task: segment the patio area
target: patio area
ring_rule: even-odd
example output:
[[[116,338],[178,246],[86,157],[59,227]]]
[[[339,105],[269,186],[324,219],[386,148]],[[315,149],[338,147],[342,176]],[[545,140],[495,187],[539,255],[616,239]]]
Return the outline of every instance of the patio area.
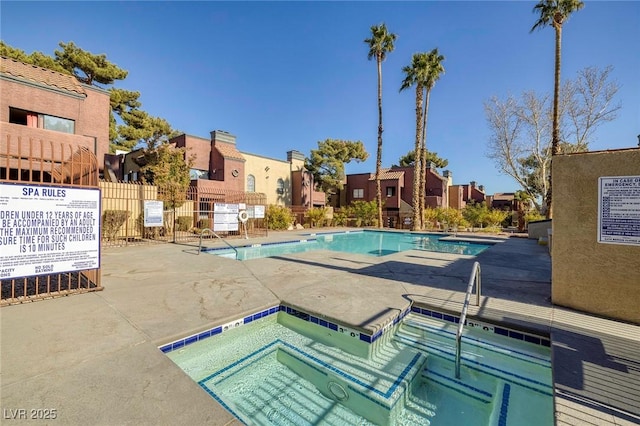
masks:
[[[166,357],[157,347],[176,339],[284,302],[310,313],[317,313],[371,333],[384,326],[392,316],[413,302],[438,310],[459,314],[474,260],[481,263],[483,289],[480,307],[470,306],[469,317],[551,335],[557,425],[640,425],[640,327],[551,305],[551,266],[548,249],[532,240],[496,235],[494,246],[475,257],[413,250],[380,257],[321,251],[241,262],[208,254],[197,254],[197,245],[165,244],[104,249],[102,253],[102,291],[1,308],[1,395],[4,423],[43,423],[31,417],[32,410],[55,410],[56,419],[47,423],[108,425],[119,424],[197,424],[220,425],[241,424]],[[250,239],[250,244],[308,238],[309,230],[271,233],[268,237]],[[247,244],[247,240],[231,240],[231,244]]]

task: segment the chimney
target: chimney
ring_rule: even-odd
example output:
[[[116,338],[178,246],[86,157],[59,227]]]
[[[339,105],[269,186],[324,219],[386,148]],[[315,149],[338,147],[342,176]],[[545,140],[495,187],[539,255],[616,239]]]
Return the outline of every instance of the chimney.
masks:
[[[446,171],[443,171],[443,177],[447,178],[452,177],[452,173],[448,170],[444,170]]]
[[[303,161],[305,160],[305,155],[300,152],[296,150],[291,150],[287,152],[287,161],[291,163],[293,159]]]
[[[470,185],[471,188],[475,188],[476,186],[476,181],[472,181],[471,180]]]
[[[210,131],[211,139],[212,142],[215,146],[215,143],[220,142],[232,144],[236,145],[236,136],[226,131],[220,130]]]
[[[484,192],[484,185],[479,185],[478,189],[482,192]]]

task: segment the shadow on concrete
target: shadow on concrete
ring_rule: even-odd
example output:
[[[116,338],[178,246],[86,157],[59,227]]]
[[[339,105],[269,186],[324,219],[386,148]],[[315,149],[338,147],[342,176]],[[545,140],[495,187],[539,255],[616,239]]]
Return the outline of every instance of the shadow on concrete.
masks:
[[[627,339],[603,335],[601,338],[593,336],[594,332],[589,330],[589,335],[580,333],[578,328],[572,331],[552,327],[551,333],[552,345],[552,360],[554,367],[554,381],[558,392],[564,397],[580,404],[585,404],[598,411],[622,418],[635,424],[640,421],[640,364],[637,360],[640,355],[640,343]]]
[[[482,285],[482,296],[514,301],[541,306],[550,306],[551,289],[550,274],[550,261],[545,251],[535,251],[538,245],[506,244],[500,244],[482,252],[477,256],[469,256],[455,259],[439,257],[432,252],[425,251],[417,255],[415,250],[403,255],[409,260],[405,262],[399,260],[379,261],[380,257],[372,258],[371,263],[331,254],[323,261],[305,259],[298,257],[276,256],[273,259],[356,274],[397,281],[413,285],[465,293],[474,261],[481,263]],[[344,266],[344,261],[355,266]]]

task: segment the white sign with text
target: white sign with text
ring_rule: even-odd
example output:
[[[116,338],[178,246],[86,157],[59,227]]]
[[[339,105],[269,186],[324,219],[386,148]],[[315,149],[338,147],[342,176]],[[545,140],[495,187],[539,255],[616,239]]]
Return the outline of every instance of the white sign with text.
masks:
[[[599,177],[598,242],[603,243],[633,245],[640,245],[640,176],[615,176],[611,177]]]
[[[91,188],[78,188],[0,183],[0,279],[7,279],[91,269],[100,268],[100,190]]]
[[[163,227],[163,214],[164,210],[162,201],[156,201],[144,200],[144,227]]]

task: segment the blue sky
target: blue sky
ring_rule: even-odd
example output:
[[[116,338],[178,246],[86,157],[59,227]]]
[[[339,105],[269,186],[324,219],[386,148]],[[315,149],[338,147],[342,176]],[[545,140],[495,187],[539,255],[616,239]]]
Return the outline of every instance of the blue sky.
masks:
[[[7,44],[30,53],[37,50],[52,56],[59,42],[72,42],[93,54],[103,54],[130,74],[115,86],[141,92],[142,109],[153,115],[165,118],[173,127],[193,136],[209,137],[210,130],[226,130],[236,135],[239,150],[284,160],[288,150],[297,149],[306,155],[327,137],[363,141],[370,156],[366,162],[347,164],[347,173],[374,172],[377,140],[376,62],[367,60],[367,45],[362,41],[370,35],[370,25],[383,23],[398,36],[395,49],[383,64],[383,166],[389,166],[413,148],[415,136],[415,90],[399,92],[404,66],[409,64],[413,53],[437,48],[444,57],[445,72],[432,91],[427,138],[428,149],[447,159],[456,184],[474,181],[484,185],[488,194],[520,189],[510,177],[503,175],[486,155],[489,132],[482,104],[493,96],[519,95],[524,91],[553,92],[554,31],[550,28],[529,32],[537,17],[532,11],[536,1],[308,2],[207,2],[20,2],[2,1],[0,36]],[[590,148],[594,150],[636,147],[640,128],[640,2],[586,1],[584,8],[573,15],[563,28],[562,79],[574,78],[579,70],[589,66],[614,68],[611,78],[621,86],[616,99],[622,106],[617,119],[600,127]]]

